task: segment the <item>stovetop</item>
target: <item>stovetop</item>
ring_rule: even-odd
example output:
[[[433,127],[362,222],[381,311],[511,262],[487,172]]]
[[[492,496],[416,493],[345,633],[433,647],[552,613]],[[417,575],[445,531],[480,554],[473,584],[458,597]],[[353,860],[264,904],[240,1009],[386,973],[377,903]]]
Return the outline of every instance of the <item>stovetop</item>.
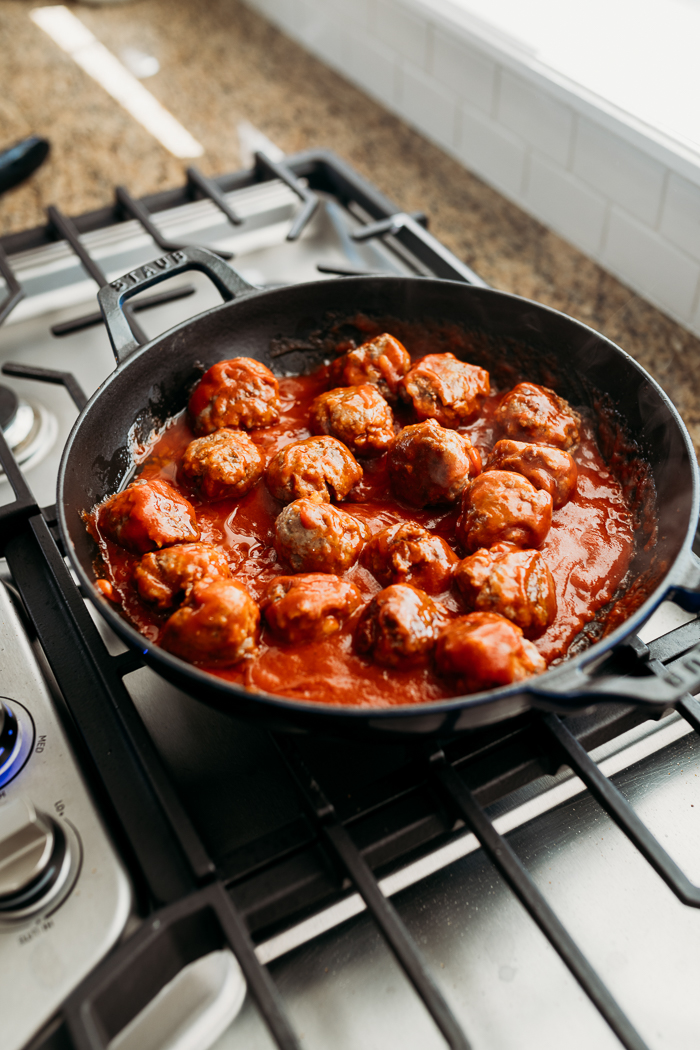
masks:
[[[241,1014],[222,1028],[217,1048],[262,1047],[518,1046],[678,1046],[698,1029],[688,1005],[698,973],[694,950],[698,895],[658,842],[690,873],[700,874],[693,833],[700,710],[691,696],[654,723],[629,705],[606,703],[575,719],[534,714],[454,740],[437,753],[395,744],[362,744],[274,735],[204,707],[161,679],[129,653],[79,595],[60,551],[52,506],[60,451],[81,406],[115,365],[95,304],[96,284],[119,276],[180,243],[203,244],[230,258],[247,281],[266,286],[314,280],[322,273],[406,273],[482,282],[429,235],[424,215],[406,216],[335,157],[319,151],[276,162],[259,155],[254,169],[210,181],[192,171],[184,188],[136,202],[122,189],[114,207],[71,220],[52,209],[47,226],[0,241],[24,294],[0,328],[2,379],[33,412],[35,429],[21,450],[27,488],[0,445],[8,480],[0,481],[0,530],[5,558],[1,575],[15,595],[79,763],[130,879],[134,905],[120,945],[64,1000],[36,1013],[35,1030],[57,1012],[36,1046],[103,1046],[121,1030],[121,1050],[146,1038],[124,1028],[183,964],[232,947],[249,985]],[[642,631],[641,643],[615,657],[622,672],[641,658],[651,671],[685,654],[700,638],[699,621],[667,602]],[[219,301],[216,292],[200,274],[186,275],[134,307],[138,327],[147,339]],[[634,818],[637,810],[655,833],[655,841]],[[654,994],[639,994],[653,971]]]

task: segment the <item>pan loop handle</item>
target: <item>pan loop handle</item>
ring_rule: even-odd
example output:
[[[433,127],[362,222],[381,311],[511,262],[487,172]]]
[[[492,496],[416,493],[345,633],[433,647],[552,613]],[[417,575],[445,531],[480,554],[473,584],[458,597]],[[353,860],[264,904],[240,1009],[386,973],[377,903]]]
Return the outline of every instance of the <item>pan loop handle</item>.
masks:
[[[583,703],[607,700],[616,700],[635,704],[657,712],[667,707],[673,707],[688,694],[696,694],[700,689],[700,642],[664,667],[657,664],[654,673],[638,676],[597,673],[595,664],[571,667],[566,664],[553,668],[544,675],[528,681],[528,692],[537,708],[563,714],[581,709]],[[672,585],[664,596],[671,599],[689,612],[700,612],[700,558],[692,551],[688,551],[687,558],[682,559],[678,577],[682,582]]]
[[[528,690],[538,708],[563,713],[581,708],[581,702],[607,700],[626,701],[658,712],[666,707],[674,707],[687,693],[694,694],[700,689],[700,642],[684,655],[673,661],[660,672],[637,677],[617,675],[596,674],[580,667],[570,668],[563,666],[552,670],[540,680],[534,679]]]
[[[180,273],[195,269],[207,275],[215,285],[225,301],[229,301],[238,296],[259,290],[247,282],[221,259],[208,250],[197,247],[188,247],[164,255],[128,273],[104,286],[98,293],[98,301],[118,365],[139,348],[122,308],[125,301],[140,292]]]

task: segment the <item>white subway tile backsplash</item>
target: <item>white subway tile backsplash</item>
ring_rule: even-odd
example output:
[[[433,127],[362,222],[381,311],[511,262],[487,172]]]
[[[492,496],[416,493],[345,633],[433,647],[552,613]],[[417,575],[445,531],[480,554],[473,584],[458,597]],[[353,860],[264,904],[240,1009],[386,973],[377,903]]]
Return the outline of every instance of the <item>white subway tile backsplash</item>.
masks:
[[[258,5],[267,16],[293,36],[295,35],[295,29],[298,23],[298,7],[297,0],[259,0]]]
[[[660,226],[660,232],[679,247],[685,250],[696,259],[700,261],[700,187],[673,173],[669,177]]]
[[[636,289],[676,317],[686,322],[690,319],[700,276],[700,265],[668,243],[665,239],[613,205],[610,217],[606,241],[600,260]]]
[[[321,15],[317,15],[314,19],[309,20],[304,28],[303,39],[305,46],[325,62],[344,74],[348,64],[348,34],[338,20]]]
[[[404,63],[399,72],[398,110],[407,122],[418,128],[429,138],[451,151],[456,147],[456,105],[451,95],[433,79],[414,67]]]
[[[459,114],[457,152],[466,166],[512,198],[518,198],[522,185],[526,148],[525,143],[479,111],[462,106]]]
[[[662,163],[640,138],[638,147],[630,144],[628,128],[619,133],[581,113],[558,94],[532,82],[529,71],[518,72],[504,53],[502,61],[461,34],[423,16],[402,0],[246,0],[251,5],[366,92],[458,158],[474,172],[619,276],[622,280],[700,335],[700,168],[697,183],[676,173],[673,162]]]
[[[294,0],[294,17],[296,29],[299,35],[303,35],[308,25],[325,17],[322,6],[318,4],[317,0]]]
[[[498,106],[498,118],[508,128],[526,140],[538,150],[565,167],[568,163],[573,125],[573,110],[522,78],[504,69],[501,73]]]
[[[650,226],[655,226],[659,214],[665,171],[664,166],[609,131],[584,118],[579,118],[576,131],[573,166],[574,173],[622,207]]]
[[[544,223],[555,230],[578,247],[591,254],[596,254],[601,248],[607,204],[606,200],[564,169],[553,164],[547,159],[534,154],[530,158],[523,199],[526,205]]]
[[[436,29],[433,36],[431,70],[433,76],[454,93],[458,100],[463,100],[489,114],[493,109],[496,71],[496,63],[454,37]]]
[[[347,67],[345,73],[346,77],[355,82],[360,88],[392,109],[396,110],[396,86],[398,67],[396,56],[387,48],[376,41],[368,41],[366,37],[348,31],[345,42]]]
[[[275,0],[252,0],[251,5],[263,15],[273,21],[275,21]]]
[[[419,67],[425,69],[427,62],[428,22],[391,0],[376,0],[374,27],[377,37],[386,45]]]
[[[358,29],[369,30],[371,4],[370,0],[315,0],[318,6],[324,9],[330,17],[338,17],[356,25]]]

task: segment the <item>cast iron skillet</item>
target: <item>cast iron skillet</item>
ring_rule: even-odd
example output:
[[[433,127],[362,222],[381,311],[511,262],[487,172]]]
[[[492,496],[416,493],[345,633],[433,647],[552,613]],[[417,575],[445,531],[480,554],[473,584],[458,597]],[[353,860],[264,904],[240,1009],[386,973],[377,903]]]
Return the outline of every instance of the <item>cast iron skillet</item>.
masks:
[[[663,599],[672,596],[688,609],[700,609],[700,561],[690,550],[698,518],[698,468],[690,438],[672,403],[650,376],[621,349],[586,326],[550,308],[506,293],[443,280],[406,277],[349,277],[269,290],[255,289],[209,251],[191,248],[166,255],[103,288],[98,296],[118,365],[90,400],[74,427],[62,456],[57,501],[60,528],[66,550],[88,596],[114,630],[160,674],[196,698],[238,716],[261,718],[277,728],[322,731],[333,735],[442,736],[512,717],[532,707],[563,711],[583,710],[596,700],[618,698],[659,709],[700,686],[700,644],[664,678],[611,676],[597,670],[611,649],[635,633]],[[435,319],[487,334],[495,346],[508,346],[511,339],[538,349],[527,365],[527,379],[552,385],[576,404],[598,402],[598,391],[608,394],[628,433],[650,464],[658,495],[659,538],[655,548],[656,566],[663,565],[655,587],[641,606],[609,636],[542,675],[511,686],[437,702],[385,709],[352,709],[249,692],[186,663],[145,640],[94,587],[96,548],[80,516],[129,481],[134,467],[131,449],[165,419],[181,411],[204,367],[239,354],[258,359],[278,372],[303,373],[315,367],[321,359],[299,350],[277,359],[270,356],[270,342],[321,328],[329,313],[349,318],[358,312],[408,321]],[[171,276],[193,268],[209,275],[226,302],[181,324],[139,349],[120,307],[127,298]],[[496,359],[483,363],[498,368]]]

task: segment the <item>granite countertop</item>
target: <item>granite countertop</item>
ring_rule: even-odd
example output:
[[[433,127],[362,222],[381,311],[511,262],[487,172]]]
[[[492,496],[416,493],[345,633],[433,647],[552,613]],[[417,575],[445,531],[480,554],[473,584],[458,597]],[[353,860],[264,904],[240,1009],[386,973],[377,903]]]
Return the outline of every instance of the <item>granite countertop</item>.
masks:
[[[204,146],[205,154],[197,163],[206,174],[215,175],[241,168],[236,129],[240,120],[248,120],[288,153],[320,146],[334,150],[407,211],[424,210],[437,237],[495,287],[544,302],[591,325],[621,345],[653,374],[677,405],[700,453],[700,341],[467,171],[463,167],[296,45],[237,0],[139,0],[102,6],[78,3],[66,5],[115,53],[129,46],[156,55],[162,69],[144,84]],[[0,56],[6,90],[0,102],[0,147],[33,132],[47,136],[53,145],[50,160],[26,183],[0,198],[0,235],[43,223],[45,207],[53,203],[72,215],[112,202],[114,184],[123,183],[137,196],[182,184],[187,163],[172,156],[28,19],[33,0],[0,0]]]

